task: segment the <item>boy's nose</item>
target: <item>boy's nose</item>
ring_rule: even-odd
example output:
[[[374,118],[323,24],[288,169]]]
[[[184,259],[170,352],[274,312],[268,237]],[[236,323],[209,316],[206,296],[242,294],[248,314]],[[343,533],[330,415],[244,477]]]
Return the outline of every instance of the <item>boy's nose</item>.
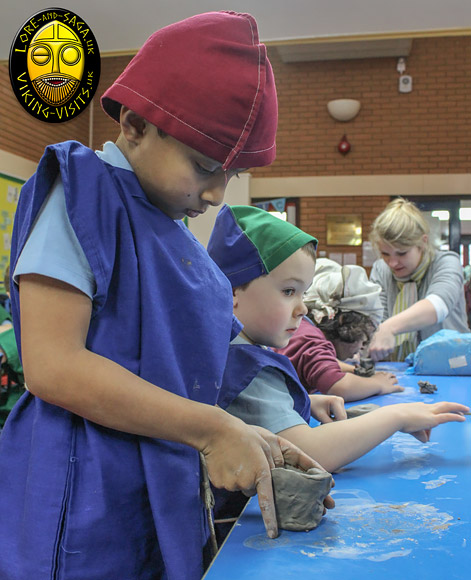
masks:
[[[304,303],[303,300],[299,305],[296,310],[296,315],[297,317],[301,317],[307,315],[308,311],[308,309]]]
[[[201,196],[201,199],[207,202],[213,206],[219,206],[223,201],[227,183],[224,174],[212,180],[206,187]]]

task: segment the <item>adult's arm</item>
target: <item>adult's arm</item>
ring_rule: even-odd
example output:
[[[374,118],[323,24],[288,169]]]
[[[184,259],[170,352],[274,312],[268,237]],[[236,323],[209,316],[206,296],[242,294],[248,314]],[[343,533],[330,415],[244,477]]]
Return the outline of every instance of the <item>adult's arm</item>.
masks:
[[[386,307],[385,315],[382,323],[373,337],[370,347],[370,356],[375,360],[385,359],[394,349],[395,345],[395,336],[405,332],[422,330],[442,320],[443,316],[439,316],[440,308],[437,312],[437,297],[450,311],[461,298],[463,293],[463,275],[458,255],[453,252],[437,252],[422,283],[425,289],[425,297],[421,299],[404,311],[394,316]],[[374,264],[370,278],[380,284],[384,293],[392,292],[393,288],[392,276],[384,262],[380,260]]]
[[[420,330],[437,322],[437,313],[435,307],[430,300],[425,298],[417,302],[402,312],[389,318],[381,323],[372,338],[369,348],[369,355],[374,361],[382,360],[394,350],[395,346],[395,336],[402,333]]]
[[[425,297],[432,294],[441,298],[448,308],[451,311],[461,298],[462,300],[464,285],[463,269],[458,254],[451,252],[438,252],[430,267],[431,277],[427,284],[426,293]]]

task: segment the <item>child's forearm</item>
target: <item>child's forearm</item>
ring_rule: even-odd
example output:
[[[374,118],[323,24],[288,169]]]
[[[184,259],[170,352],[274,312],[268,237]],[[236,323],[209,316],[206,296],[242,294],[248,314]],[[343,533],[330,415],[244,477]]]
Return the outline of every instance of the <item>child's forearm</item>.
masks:
[[[462,422],[466,420],[463,414],[469,412],[469,407],[458,403],[448,402],[441,402],[433,404],[418,403],[404,403],[382,407],[365,415],[344,421],[324,424],[318,427],[311,428],[307,425],[300,425],[283,431],[278,434],[292,442],[318,461],[327,470],[332,472],[362,456],[397,431],[401,431],[415,435],[418,439],[424,442],[428,440],[430,430],[438,425],[451,421]]]
[[[347,372],[344,377],[335,383],[326,394],[339,396],[343,398],[345,402],[355,401],[375,395],[380,392],[380,385],[373,379],[376,377],[361,377]]]
[[[84,349],[56,368],[55,378],[46,384],[44,389],[36,394],[40,397],[98,424],[114,429],[143,436],[166,439],[187,444],[201,451],[207,443],[206,439],[211,432],[218,433],[228,428],[227,423],[233,419],[220,409],[181,397],[144,380],[111,361]],[[51,389],[50,384],[62,385],[60,389]]]
[[[269,439],[241,421],[215,406],[198,403],[171,393],[140,378],[118,364],[85,348],[91,315],[91,302],[83,293],[61,282],[36,275],[27,275],[20,278],[22,352],[26,382],[31,393],[49,402],[106,427],[143,436],[166,439],[189,445],[203,453],[212,484],[230,490],[241,490],[250,495],[258,493],[262,513],[269,535],[276,536],[277,528],[273,499],[270,468],[281,465],[286,461],[307,468],[313,466],[312,460],[288,443],[273,436]]]
[[[299,426],[288,429],[278,434],[289,440],[315,459],[329,472],[333,472],[359,458],[402,428],[401,412],[397,405],[384,407],[360,417],[338,422],[324,424],[314,428],[307,426]]]

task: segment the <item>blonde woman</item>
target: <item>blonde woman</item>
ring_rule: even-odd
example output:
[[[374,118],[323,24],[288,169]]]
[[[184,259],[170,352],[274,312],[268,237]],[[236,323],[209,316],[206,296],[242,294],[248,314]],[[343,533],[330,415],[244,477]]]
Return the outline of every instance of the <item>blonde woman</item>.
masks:
[[[370,356],[375,360],[383,360],[391,354],[391,360],[403,361],[409,352],[414,352],[418,343],[443,328],[456,330],[460,332],[469,332],[465,306],[462,269],[459,257],[455,252],[436,250],[430,240],[430,230],[427,222],[418,208],[408,200],[397,198],[391,202],[373,223],[370,239],[381,257],[373,266],[370,278],[382,287],[381,298],[384,307],[383,320],[373,337],[370,347]]]

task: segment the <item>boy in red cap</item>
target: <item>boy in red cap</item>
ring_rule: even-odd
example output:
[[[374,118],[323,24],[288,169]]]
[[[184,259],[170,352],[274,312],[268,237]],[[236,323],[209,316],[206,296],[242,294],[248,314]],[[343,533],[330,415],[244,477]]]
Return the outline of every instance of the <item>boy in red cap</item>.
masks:
[[[203,574],[203,548],[209,536],[200,491],[200,451],[214,486],[258,494],[270,537],[277,535],[269,468],[287,462],[310,468],[314,462],[285,441],[248,426],[216,407],[231,335],[240,329],[233,321],[230,284],[180,220],[185,216],[194,217],[221,203],[228,180],[240,168],[269,164],[274,159],[277,105],[273,74],[253,18],[247,14],[217,12],[198,15],[155,32],[102,98],[103,109],[122,126],[117,143],[108,143],[97,153],[73,141],[48,146],[35,174],[22,189],[15,221],[11,260],[13,274],[12,295],[14,322],[29,391],[18,402],[3,431],[0,446],[0,542],[3,548],[0,577],[21,580],[80,579],[195,580]]]
[[[431,428],[449,421],[466,421],[462,413],[470,411],[468,407],[457,403],[443,402],[434,404],[410,403],[385,406],[359,417],[333,422],[329,415],[335,414],[336,418],[345,419],[346,415],[338,405],[340,398],[321,395],[308,395],[288,358],[267,347],[284,348],[308,311],[302,298],[312,283],[315,270],[315,251],[317,240],[291,224],[283,221],[263,210],[252,206],[226,206],[219,212],[208,246],[208,252],[228,278],[233,288],[234,313],[243,325],[240,335],[232,340],[218,404],[229,412],[251,424],[262,426],[287,439],[315,458],[328,471],[332,472],[360,457],[397,431],[414,434],[421,441],[428,441]],[[312,429],[309,423],[311,415],[325,423]]]

